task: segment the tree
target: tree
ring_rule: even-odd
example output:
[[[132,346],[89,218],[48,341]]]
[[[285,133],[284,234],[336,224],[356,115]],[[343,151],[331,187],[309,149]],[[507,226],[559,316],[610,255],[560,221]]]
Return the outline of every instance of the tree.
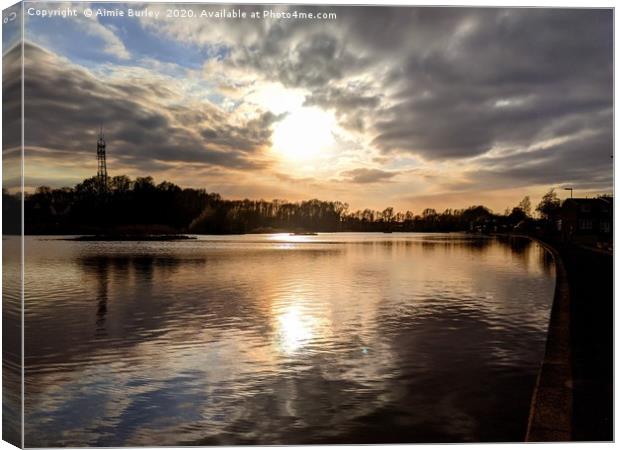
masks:
[[[527,217],[531,216],[531,204],[530,197],[526,195],[517,206]]]
[[[517,206],[513,207],[511,211],[507,211],[507,215],[510,222],[515,225],[531,217],[531,201],[528,195],[521,200]]]
[[[118,194],[125,194],[129,192],[132,188],[132,183],[129,177],[125,175],[118,175],[120,176],[115,176],[111,178],[110,182],[110,186],[112,191]]]
[[[531,206],[527,196],[502,218],[486,207],[477,205],[464,209],[447,209],[441,213],[429,207],[416,216],[412,211],[400,212],[391,207],[378,211],[370,209],[349,211],[349,205],[339,201],[323,201],[315,199],[298,202],[282,200],[226,200],[216,193],[209,193],[204,189],[182,188],[166,180],[156,185],[152,177],[140,177],[134,180],[123,174],[109,178],[107,191],[102,195],[98,178],[92,177],[84,180],[73,188],[56,189],[43,186],[30,193],[24,193],[24,214],[28,217],[26,233],[52,234],[113,233],[129,230],[136,233],[171,232],[195,232],[220,234],[253,232],[257,230],[360,231],[378,232],[383,231],[461,231],[474,229],[491,230],[499,223],[507,224],[509,218],[516,223],[525,218]],[[18,218],[13,225],[6,224],[7,229],[21,230],[20,214],[21,198],[3,191],[4,210]],[[560,206],[557,198],[552,190],[545,197],[553,212]],[[10,210],[13,204],[15,211]]]
[[[554,189],[552,188],[543,196],[541,201],[536,208],[536,210],[541,216],[544,220],[551,221],[554,217],[560,211],[561,203]]]
[[[424,219],[434,219],[437,215],[437,213],[435,209],[429,208],[427,208],[423,210],[422,215]]]
[[[518,207],[514,207],[508,216],[509,219],[512,224],[516,224],[526,219],[527,218],[527,214],[525,212],[521,207],[517,206]]]
[[[386,222],[391,222],[394,216],[394,208],[392,207],[386,207],[382,213],[383,220]]]
[[[134,183],[134,191],[139,192],[151,192],[155,191],[155,187],[152,176],[148,176],[146,177],[137,177]]]
[[[464,210],[461,214],[465,220],[472,221],[482,220],[491,217],[492,213],[489,208],[481,205],[477,205],[475,206],[471,206]]]

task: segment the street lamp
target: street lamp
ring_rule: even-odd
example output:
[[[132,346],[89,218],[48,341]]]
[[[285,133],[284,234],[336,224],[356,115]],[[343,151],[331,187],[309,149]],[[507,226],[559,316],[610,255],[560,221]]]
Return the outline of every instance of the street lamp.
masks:
[[[565,190],[569,190],[571,193],[571,200],[573,197],[573,188],[571,187],[567,187],[563,189]]]

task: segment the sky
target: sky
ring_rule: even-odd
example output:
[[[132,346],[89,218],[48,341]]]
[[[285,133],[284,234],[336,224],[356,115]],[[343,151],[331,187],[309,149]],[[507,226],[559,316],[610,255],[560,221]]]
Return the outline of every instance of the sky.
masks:
[[[204,188],[228,198],[304,200],[314,198],[347,202],[353,209],[393,207],[418,213],[428,207],[440,210],[483,204],[500,213],[529,195],[534,206],[551,187],[564,199],[570,186],[578,197],[612,192],[613,146],[613,26],[611,9],[552,9],[287,6],[186,5],[196,16],[191,18],[166,17],[166,9],[182,5],[102,3],[36,3],[37,10],[74,8],[79,16],[68,18],[25,15],[25,114],[26,188],[71,186],[96,173],[96,138],[101,124],[105,130],[109,175],[152,176],[156,182],[167,180],[185,187]],[[84,17],[85,9],[149,10],[160,17]],[[278,12],[335,13],[336,17],[319,20],[261,18],[264,10]],[[259,11],[260,19],[222,19],[199,17],[203,10],[213,13],[223,10]],[[16,50],[5,38],[3,50],[7,62]]]

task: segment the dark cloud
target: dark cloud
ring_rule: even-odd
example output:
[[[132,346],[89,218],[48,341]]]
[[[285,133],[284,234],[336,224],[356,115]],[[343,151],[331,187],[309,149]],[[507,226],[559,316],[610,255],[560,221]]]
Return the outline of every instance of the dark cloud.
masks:
[[[481,169],[465,174],[471,181],[471,187],[492,189],[508,185],[512,186],[547,185],[551,187],[568,186],[583,190],[596,190],[605,191],[613,185],[612,160],[612,152],[613,146],[611,129],[602,128],[590,135],[549,146],[538,150],[520,153],[516,153],[496,158],[481,159]]]
[[[232,125],[225,122],[223,117],[219,117],[215,124],[208,128],[201,130],[200,135],[208,142],[226,148],[245,153],[251,153],[262,146],[270,142],[272,132],[271,126],[284,118],[286,114],[276,115],[270,112],[265,112],[257,118],[249,120],[244,127]]]
[[[388,180],[399,174],[399,172],[391,171],[386,171],[378,169],[359,168],[341,172],[341,176],[345,177],[346,180],[356,183],[365,184]]]
[[[231,63],[252,68],[289,86],[306,88],[310,92],[305,103],[334,111],[341,124],[347,128],[373,134],[373,146],[386,155],[411,153],[427,160],[445,160],[478,157],[495,148],[511,147],[520,151],[542,141],[591,131],[603,124],[608,130],[612,120],[612,57],[613,15],[611,9],[446,8],[325,7],[320,10],[337,12],[338,20],[309,23],[278,21],[264,23],[263,29],[254,31],[255,40],[241,43]],[[579,160],[587,169],[602,168],[586,154]],[[583,138],[582,144],[587,148],[600,143]],[[559,169],[570,163],[558,157]],[[612,171],[609,163],[604,167],[607,175]]]
[[[271,135],[270,125],[279,118],[270,113],[265,113],[256,119],[250,120],[242,126],[230,124],[226,114],[210,104],[184,105],[168,106],[172,100],[178,100],[178,94],[164,86],[158,86],[155,81],[128,78],[126,82],[116,80],[109,83],[37,46],[25,44],[25,104],[26,128],[25,145],[30,153],[52,158],[73,158],[92,153],[100,123],[104,125],[109,147],[109,157],[139,169],[165,167],[181,163],[194,163],[246,170],[264,167],[261,157],[261,150],[270,144]],[[195,131],[202,124],[213,133]],[[56,150],[52,153],[36,151],[39,148]]]
[[[3,155],[5,160],[9,154],[9,151],[21,146],[21,58],[20,45],[16,45],[9,50],[3,55],[2,68],[2,86],[3,100],[2,104],[3,114],[2,126],[3,136]]]
[[[305,102],[334,110],[342,125],[359,131],[366,130],[374,134],[373,145],[386,155],[413,154],[428,160],[466,159],[484,155],[492,149],[513,147],[517,161],[495,162],[492,168],[483,167],[482,176],[517,185],[567,183],[588,188],[609,189],[612,184],[613,60],[612,53],[613,19],[611,10],[427,8],[344,8],[338,12],[339,41],[329,46],[358,56],[356,62],[344,67],[317,89],[311,84],[305,85],[312,92]],[[353,87],[346,76],[356,77],[363,69],[376,76],[371,82]],[[559,139],[566,141],[536,153],[523,151],[542,142]],[[329,56],[324,50],[317,55]]]
[[[319,27],[313,31],[307,29],[308,33],[301,39],[295,39],[301,30],[291,30],[292,24],[285,24],[276,23],[270,27],[266,34],[258,39],[255,44],[247,47],[240,47],[234,61],[237,66],[254,69],[280,81],[286,87],[297,87],[321,88],[330,82],[344,78],[346,74],[361,70],[370,63],[365,57],[357,55],[347,47],[333,30],[323,30]]]
[[[325,108],[350,109],[370,109],[379,106],[381,99],[381,95],[366,95],[362,88],[358,88],[350,86],[346,88],[339,88],[329,87],[324,90],[312,93],[312,95],[306,97],[305,104],[309,106],[316,105]]]
[[[420,155],[429,160],[465,158],[482,154],[499,145],[528,146],[541,140],[560,136],[569,131],[561,125],[569,120],[572,124],[571,133],[587,129],[590,116],[610,109],[612,105],[612,17],[609,10],[514,10],[496,9],[472,13],[465,10],[460,21],[445,21],[444,36],[427,49],[413,48],[403,53],[401,62],[389,70],[385,85],[398,87],[393,97],[394,104],[381,111],[374,122],[376,134],[374,144],[385,153],[408,152]]]
[[[304,105],[309,106],[318,106],[327,110],[334,110],[340,123],[346,127],[360,132],[365,130],[366,124],[365,116],[372,113],[373,110],[380,106],[383,96],[380,94],[368,94],[368,86],[361,84],[357,84],[350,83],[345,88],[329,86],[324,89],[314,91],[306,97]]]

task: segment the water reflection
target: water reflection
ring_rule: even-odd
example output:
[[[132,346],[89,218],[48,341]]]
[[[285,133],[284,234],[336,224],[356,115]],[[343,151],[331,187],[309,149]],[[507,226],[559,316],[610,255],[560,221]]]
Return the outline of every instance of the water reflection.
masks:
[[[94,264],[95,270],[95,275],[97,280],[98,286],[96,297],[97,307],[95,337],[105,337],[106,334],[105,325],[107,311],[108,293],[109,275],[108,271],[109,265],[106,258],[95,258]],[[87,262],[83,265],[87,267]]]
[[[194,242],[142,243],[91,243],[29,239],[26,274],[30,286],[27,304],[26,359],[26,446],[340,443],[505,440],[522,440],[532,384],[542,355],[554,280],[552,263],[538,245],[459,235],[394,235],[305,235],[303,240],[281,236],[202,237]]]
[[[281,314],[277,316],[279,344],[282,351],[289,354],[296,351],[313,338],[315,331],[315,319],[308,315],[303,315],[298,306],[293,305],[289,307]]]
[[[3,438],[17,446],[21,445],[22,411],[22,369],[22,344],[21,315],[22,300],[21,293],[21,238],[17,236],[3,236],[2,261],[2,337],[3,341],[2,352],[2,418]]]

